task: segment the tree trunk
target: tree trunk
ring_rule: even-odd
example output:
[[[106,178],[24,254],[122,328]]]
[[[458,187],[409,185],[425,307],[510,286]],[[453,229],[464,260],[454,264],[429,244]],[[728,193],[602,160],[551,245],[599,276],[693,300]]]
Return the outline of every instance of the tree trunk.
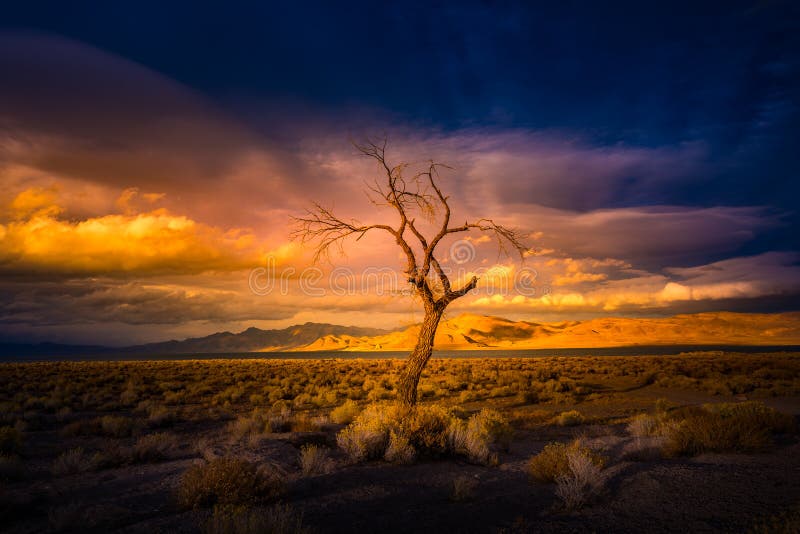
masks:
[[[410,355],[400,376],[398,387],[398,397],[400,401],[409,406],[415,405],[417,401],[417,388],[421,374],[424,368],[432,354],[435,334],[445,307],[435,306],[426,307],[426,311],[416,346]]]

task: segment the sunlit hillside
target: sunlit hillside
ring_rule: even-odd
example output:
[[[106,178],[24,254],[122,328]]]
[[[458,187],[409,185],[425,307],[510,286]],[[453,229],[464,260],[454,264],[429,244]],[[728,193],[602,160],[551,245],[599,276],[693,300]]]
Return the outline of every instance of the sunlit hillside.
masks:
[[[497,317],[462,314],[441,324],[436,335],[435,348],[442,350],[574,348],[593,348],[638,345],[700,344],[763,345],[800,345],[800,313],[766,314],[751,314],[718,312],[680,315],[668,318],[600,318],[584,321],[567,321],[548,323],[509,320]],[[359,351],[372,350],[405,350],[413,348],[419,332],[419,324],[403,330],[376,336],[357,337],[349,335],[326,335],[309,344],[293,349],[302,351],[331,350]]]

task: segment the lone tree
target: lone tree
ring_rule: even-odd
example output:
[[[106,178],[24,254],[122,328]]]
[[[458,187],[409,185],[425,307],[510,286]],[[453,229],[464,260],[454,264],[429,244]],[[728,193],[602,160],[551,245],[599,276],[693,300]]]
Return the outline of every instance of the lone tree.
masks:
[[[418,340],[401,373],[398,388],[399,400],[408,405],[416,404],[418,383],[422,372],[432,354],[435,335],[441,318],[447,306],[476,287],[478,279],[475,275],[461,287],[453,289],[449,278],[436,256],[436,248],[446,236],[475,230],[494,234],[501,252],[517,251],[522,259],[526,250],[516,229],[497,224],[490,219],[483,218],[451,227],[451,209],[448,198],[438,186],[439,169],[451,167],[431,161],[425,170],[409,176],[403,176],[410,167],[409,163],[388,164],[386,157],[386,139],[379,144],[371,141],[353,145],[364,156],[374,159],[385,176],[368,187],[368,196],[375,206],[388,206],[394,209],[399,220],[397,226],[382,224],[362,224],[355,220],[342,219],[317,202],[300,217],[292,217],[296,225],[291,237],[304,243],[315,242],[314,262],[328,256],[332,246],[342,251],[343,241],[350,236],[356,236],[356,241],[372,230],[384,231],[391,235],[408,260],[405,273],[416,294],[421,298],[425,312]],[[436,232],[428,239],[415,223],[414,213],[422,215]]]

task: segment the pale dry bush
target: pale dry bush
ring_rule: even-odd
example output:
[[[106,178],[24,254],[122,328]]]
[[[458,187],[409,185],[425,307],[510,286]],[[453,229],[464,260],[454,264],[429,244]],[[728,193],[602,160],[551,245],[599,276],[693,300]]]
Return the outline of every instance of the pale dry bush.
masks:
[[[639,414],[633,418],[633,419],[627,426],[628,433],[635,437],[640,437],[657,435],[660,425],[660,421],[656,417],[646,414]]]
[[[304,476],[311,476],[328,473],[333,470],[333,461],[329,458],[329,449],[313,444],[303,445],[300,451],[299,460],[301,471]]]
[[[466,455],[472,461],[485,464],[496,464],[498,460],[497,454],[491,449],[496,445],[507,450],[514,432],[510,426],[499,412],[489,409],[483,409],[465,422],[456,419],[452,420],[448,430],[448,441],[453,452]]]
[[[455,416],[451,410],[438,405],[424,405],[410,408],[397,404],[377,404],[367,406],[352,423],[338,434],[337,441],[353,462],[383,458],[394,463],[409,463],[419,456],[437,457],[446,454],[461,454],[478,463],[497,464],[497,455],[493,448],[497,446],[507,448],[512,434],[511,427],[497,411],[485,409],[464,421]]]
[[[567,509],[572,510],[580,508],[588,503],[600,493],[605,483],[605,476],[600,467],[589,456],[578,451],[569,451],[567,456],[569,472],[559,475],[556,479],[556,494],[563,502]]]
[[[349,426],[342,430],[337,436],[337,443],[349,457],[351,461],[356,462],[384,457],[389,441],[391,429],[396,429],[399,421],[406,415],[407,409],[399,405],[391,404],[374,404],[366,407]]]
[[[569,458],[571,454],[585,456],[601,470],[606,464],[606,458],[600,454],[586,446],[583,440],[577,439],[570,443],[553,442],[546,444],[541,452],[531,457],[528,463],[527,469],[532,478],[541,482],[554,482],[561,476],[570,473]]]

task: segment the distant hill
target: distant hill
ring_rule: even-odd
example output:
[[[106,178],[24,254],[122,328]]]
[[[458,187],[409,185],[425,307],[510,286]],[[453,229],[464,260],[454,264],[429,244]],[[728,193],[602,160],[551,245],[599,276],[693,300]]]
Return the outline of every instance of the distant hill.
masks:
[[[231,353],[277,351],[284,351],[307,345],[322,337],[330,335],[337,336],[348,335],[358,337],[366,337],[387,334],[386,330],[372,328],[315,323],[308,322],[304,324],[291,326],[285,329],[265,330],[252,327],[239,333],[222,332],[203,337],[146,344],[120,348],[89,345],[72,345],[48,343],[32,344],[0,343],[0,356],[15,357],[35,356],[39,357],[80,356],[94,356],[130,354],[151,354],[155,355],[178,354]]]
[[[442,350],[585,348],[617,347],[638,345],[800,345],[800,313],[758,314],[716,312],[679,315],[667,318],[600,318],[583,321],[567,321],[543,323],[510,320],[498,317],[464,314],[442,322],[435,337],[435,348]],[[419,332],[419,324],[402,330],[370,337],[331,334],[324,336],[305,346],[292,349],[301,351],[330,350],[360,351],[365,350],[407,350],[413,348]]]
[[[290,326],[284,329],[264,330],[253,327],[239,333],[223,332],[197,338],[191,338],[180,341],[175,340],[129,347],[123,350],[127,352],[162,354],[249,352],[284,351],[311,344],[317,339],[327,336],[351,336],[360,338],[387,334],[386,330],[371,328],[307,322],[306,324]]]
[[[434,347],[440,350],[543,349],[606,348],[642,345],[800,345],[800,312],[769,314],[716,312],[682,315],[666,318],[600,318],[583,321],[542,322],[514,321],[498,317],[464,314],[440,323]],[[415,346],[420,326],[414,325],[394,332],[371,328],[310,323],[267,331],[253,327],[238,333],[222,332],[207,336],[120,348],[64,345],[45,343],[33,345],[15,344],[0,344],[0,355],[8,357],[32,357],[101,356],[192,354],[298,351],[407,351]]]

